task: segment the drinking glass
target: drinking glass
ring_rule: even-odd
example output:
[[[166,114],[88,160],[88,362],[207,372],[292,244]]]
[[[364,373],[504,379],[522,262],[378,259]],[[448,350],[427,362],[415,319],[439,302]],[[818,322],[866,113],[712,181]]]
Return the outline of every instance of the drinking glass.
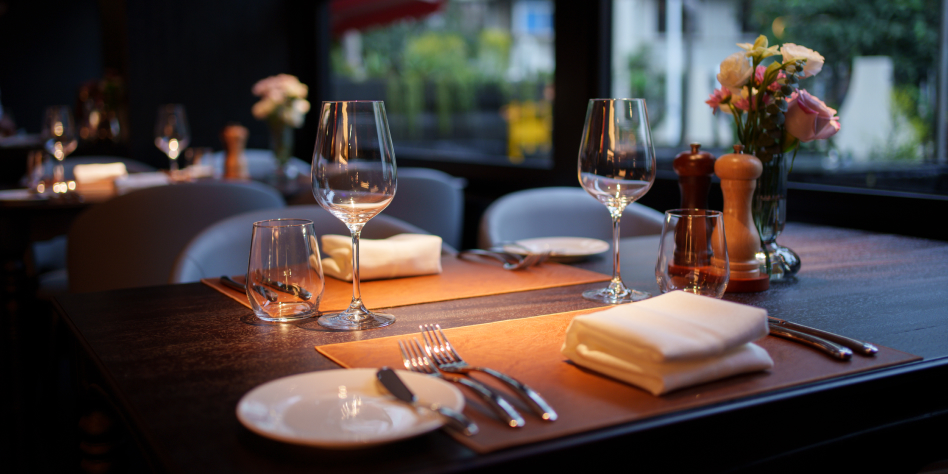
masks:
[[[167,155],[170,161],[170,171],[173,178],[178,172],[178,158],[190,144],[190,134],[186,116],[184,106],[179,104],[167,104],[159,107],[155,128],[155,144],[161,151]]]
[[[320,111],[318,132],[312,164],[312,189],[318,203],[344,223],[350,229],[352,240],[352,272],[353,294],[350,305],[345,311],[321,316],[317,321],[322,326],[338,330],[358,330],[382,327],[391,324],[395,319],[393,315],[377,313],[367,310],[361,298],[359,268],[359,241],[362,227],[373,217],[382,211],[393,199],[396,189],[396,169],[394,153],[384,105],[382,101],[335,101],[323,103]]]
[[[722,212],[699,209],[676,209],[666,211],[655,274],[657,282],[662,293],[677,290],[681,290],[699,295],[722,298],[728,283],[729,268]]]
[[[611,304],[624,303],[649,298],[648,293],[627,288],[621,279],[619,247],[620,219],[624,209],[647,192],[654,182],[656,171],[655,151],[651,140],[646,107],[644,99],[591,99],[588,105],[584,129],[579,152],[578,167],[579,180],[583,188],[607,207],[613,222],[613,276],[609,286],[599,290],[590,290],[583,293],[584,298]]]
[[[265,321],[283,322],[313,317],[318,314],[318,308],[324,287],[324,280],[317,240],[312,221],[303,219],[274,219],[254,222],[251,249],[246,278],[246,293],[256,316]]]
[[[44,120],[41,134],[45,150],[56,159],[53,175],[52,191],[65,194],[68,190],[64,175],[63,160],[76,149],[78,143],[72,113],[70,106],[61,105],[48,107],[45,111]]]

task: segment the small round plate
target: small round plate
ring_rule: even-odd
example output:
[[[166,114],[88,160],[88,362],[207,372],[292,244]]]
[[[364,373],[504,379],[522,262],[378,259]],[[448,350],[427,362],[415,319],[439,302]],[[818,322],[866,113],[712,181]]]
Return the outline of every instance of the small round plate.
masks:
[[[508,252],[523,255],[529,253],[550,252],[550,257],[559,261],[576,260],[605,252],[610,249],[609,243],[598,239],[575,237],[547,237],[543,238],[524,239],[516,241],[516,245],[506,245],[502,248]]]
[[[396,399],[386,391],[376,379],[377,369],[341,369],[307,373],[281,378],[256,387],[243,396],[237,406],[236,415],[244,426],[261,436],[289,443],[333,449],[353,449],[377,445],[416,436],[440,428],[443,424],[442,418],[429,410],[417,409]],[[460,412],[464,406],[464,396],[451,384],[430,376],[404,371],[397,371],[399,376],[421,402],[440,404]]]

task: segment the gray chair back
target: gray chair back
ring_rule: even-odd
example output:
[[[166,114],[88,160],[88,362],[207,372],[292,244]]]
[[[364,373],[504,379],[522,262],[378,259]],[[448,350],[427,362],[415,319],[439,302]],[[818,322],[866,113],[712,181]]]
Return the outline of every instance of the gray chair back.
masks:
[[[445,243],[455,248],[460,248],[462,244],[466,180],[434,169],[405,167],[397,169],[397,189],[395,197],[382,214],[397,218],[423,229],[428,233],[440,236]],[[311,192],[304,192],[291,201],[291,204],[312,204],[316,202]]]
[[[182,283],[198,281],[202,278],[209,278],[245,274],[248,266],[252,236],[253,223],[262,220],[282,218],[298,218],[312,220],[318,237],[327,234],[350,235],[349,230],[340,220],[318,205],[299,205],[276,209],[271,209],[248,212],[226,218],[208,227],[191,239],[175,260],[169,283]],[[395,218],[379,215],[370,220],[363,230],[361,238],[380,239],[403,233],[428,234],[424,230]]]
[[[90,208],[76,218],[68,234],[67,259],[70,291],[74,293],[166,284],[176,257],[193,237],[206,227],[226,217],[251,210],[285,207],[285,203],[281,195],[272,187],[256,182],[201,182],[154,187],[135,191],[114,198]]]
[[[505,195],[493,202],[483,214],[479,230],[478,245],[484,249],[502,242],[539,237],[584,237],[612,241],[612,222],[607,208],[580,187],[550,187],[524,190]],[[634,202],[626,208],[620,221],[620,237],[627,237],[662,233],[664,214]]]

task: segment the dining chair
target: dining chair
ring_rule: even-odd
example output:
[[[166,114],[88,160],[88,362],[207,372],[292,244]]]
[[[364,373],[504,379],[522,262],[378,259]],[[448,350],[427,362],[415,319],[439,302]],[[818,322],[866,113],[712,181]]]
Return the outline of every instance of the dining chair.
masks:
[[[299,218],[313,221],[318,240],[322,235],[329,234],[350,235],[349,230],[340,220],[318,205],[294,205],[283,208],[259,210],[238,214],[221,220],[208,227],[193,237],[176,257],[168,282],[173,283],[194,282],[204,278],[245,274],[247,270],[252,237],[253,222],[281,218]],[[424,230],[391,216],[377,215],[362,230],[362,238],[373,239],[381,239],[404,233],[429,234]],[[453,253],[453,249],[447,245],[443,245],[443,253]]]
[[[410,167],[397,168],[397,190],[394,198],[382,214],[400,219],[421,228],[434,235],[440,236],[444,242],[457,249],[462,246],[466,180],[434,169]],[[295,199],[291,200],[291,204],[313,204],[315,200],[311,193],[303,193]]]
[[[142,189],[116,197],[86,210],[75,219],[68,233],[67,259],[70,292],[75,293],[166,284],[176,257],[195,234],[218,220],[247,211],[285,207],[285,201],[275,189],[262,183],[250,182],[200,182],[179,184]]]
[[[277,162],[274,154],[272,150],[262,149],[244,149],[244,155],[247,161],[247,170],[251,179],[259,180],[263,180],[274,175],[277,168]],[[219,151],[210,155],[209,163],[215,170],[216,175],[223,175],[225,156],[225,151]],[[292,168],[296,170],[299,174],[306,175],[310,174],[310,164],[296,157],[291,157],[289,163]]]
[[[541,237],[586,237],[612,242],[612,222],[606,207],[580,187],[547,187],[524,190],[505,195],[493,202],[486,210],[482,217],[479,229],[478,244],[481,248],[489,248],[502,242]],[[627,237],[661,233],[664,217],[662,213],[638,203],[632,203],[625,210],[620,221],[620,236]]]

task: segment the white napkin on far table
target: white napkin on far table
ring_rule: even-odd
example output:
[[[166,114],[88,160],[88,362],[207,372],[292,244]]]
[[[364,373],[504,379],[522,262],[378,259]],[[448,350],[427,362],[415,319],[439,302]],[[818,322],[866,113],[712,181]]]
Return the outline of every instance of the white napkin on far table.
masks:
[[[360,239],[360,281],[424,275],[442,273],[441,258],[442,239],[434,235],[412,234],[399,234],[386,239]],[[351,236],[333,235],[322,235],[322,253],[327,256],[322,261],[324,273],[340,280],[352,281]]]
[[[648,300],[616,306],[606,310],[574,318],[566,332],[566,340],[560,352],[576,364],[637,386],[657,395],[678,389],[738,374],[768,369],[774,364],[767,351],[751,342],[768,335],[767,312],[763,309],[679,291],[674,291]]]

